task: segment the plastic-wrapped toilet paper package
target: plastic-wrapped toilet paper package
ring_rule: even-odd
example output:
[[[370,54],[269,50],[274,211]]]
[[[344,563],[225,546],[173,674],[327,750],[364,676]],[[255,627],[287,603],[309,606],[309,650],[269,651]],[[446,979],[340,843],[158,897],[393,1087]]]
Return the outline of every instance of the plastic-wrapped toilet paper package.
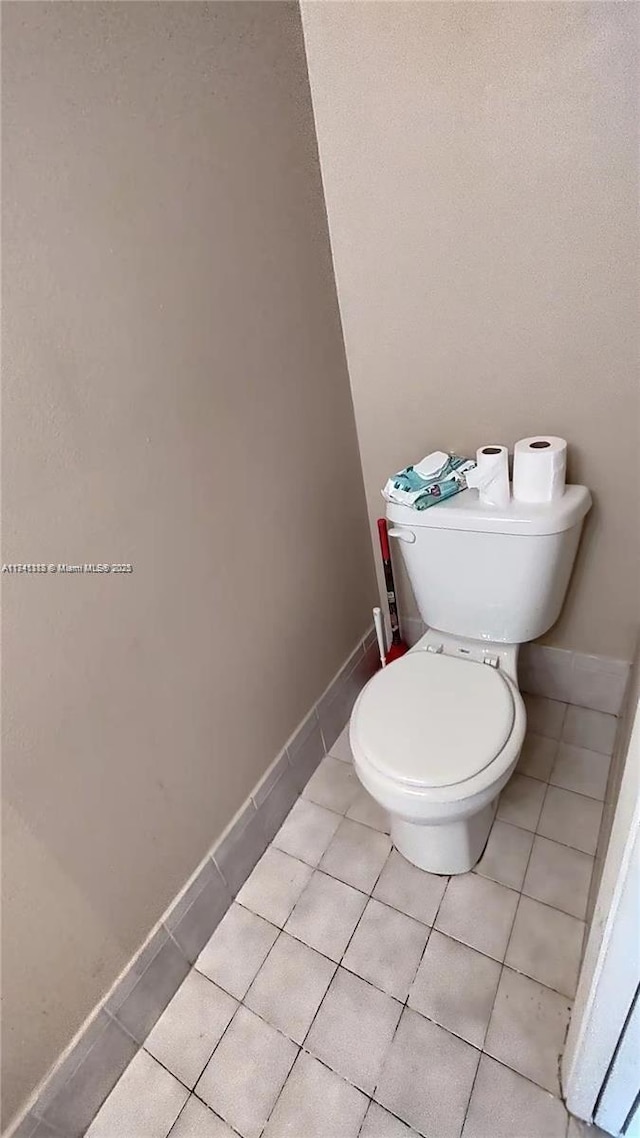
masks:
[[[487,445],[478,449],[476,458],[477,466],[466,474],[467,486],[478,489],[480,503],[487,506],[497,508],[503,508],[508,505],[510,498],[510,492],[508,462],[508,448],[500,445]]]
[[[552,436],[538,436],[523,439],[517,442],[514,449],[513,478],[513,495],[515,500],[531,503],[542,503],[549,502],[562,496],[565,488],[567,443],[564,439]]]

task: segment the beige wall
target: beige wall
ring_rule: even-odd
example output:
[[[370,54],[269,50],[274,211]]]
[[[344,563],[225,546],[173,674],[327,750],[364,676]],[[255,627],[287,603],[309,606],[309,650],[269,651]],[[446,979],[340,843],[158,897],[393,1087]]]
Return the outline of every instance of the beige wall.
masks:
[[[303,22],[339,298],[371,519],[381,512],[380,488],[391,472],[437,447],[471,454],[484,442],[509,443],[533,433],[556,433],[570,440],[570,478],[590,485],[595,500],[565,612],[546,640],[554,645],[630,659],[634,640],[628,612],[636,598],[638,574],[637,175],[637,85],[638,5],[622,3],[304,3]]]
[[[4,1110],[7,1117],[39,1079],[165,908],[365,630],[375,589],[352,407],[335,295],[299,16],[295,6],[268,4],[5,3],[4,8],[4,147],[4,562],[133,562],[132,576],[4,576]]]

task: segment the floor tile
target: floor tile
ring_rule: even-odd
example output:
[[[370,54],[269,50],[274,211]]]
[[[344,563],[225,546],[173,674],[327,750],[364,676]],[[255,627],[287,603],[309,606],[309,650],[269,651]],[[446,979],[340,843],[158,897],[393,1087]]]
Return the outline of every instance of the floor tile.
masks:
[[[330,748],[329,752],[332,757],[348,763],[353,763],[353,755],[349,739],[349,723],[347,723],[336,740]]]
[[[391,841],[386,835],[361,824],[345,818],[341,823],[320,862],[319,867],[323,871],[356,888],[368,893],[373,889],[391,849]]]
[[[312,868],[276,848],[270,847],[265,852],[239,893],[237,900],[244,906],[275,925],[283,926],[312,874]]]
[[[354,801],[359,791],[360,785],[352,765],[343,762],[330,756],[326,756],[322,761],[303,791],[303,796],[316,804],[343,814],[347,811]]]
[[[575,706],[568,706],[562,736],[563,740],[568,743],[595,751],[608,756],[612,754],[618,722],[616,717],[605,713]]]
[[[191,1096],[170,1132],[169,1138],[236,1138],[235,1134],[227,1124],[217,1116],[195,1096]]]
[[[244,1138],[259,1138],[295,1059],[298,1050],[297,1046],[246,1008],[240,1007],[196,1086],[196,1094],[200,1097]]]
[[[112,1138],[116,1135],[134,1135],[138,1138],[165,1138],[189,1096],[188,1090],[163,1067],[145,1051],[141,1049],[135,1056],[94,1119],[87,1132],[87,1138]]]
[[[404,1013],[388,1052],[374,1097],[380,1103],[427,1138],[459,1138],[479,1059],[479,1052],[407,1007]]]
[[[518,902],[518,893],[474,873],[452,876],[439,910],[435,926],[438,930],[499,961],[503,961]]]
[[[560,1100],[508,1068],[498,1063],[487,1055],[482,1055],[463,1131],[463,1138],[531,1138],[564,1138],[567,1122],[567,1112]]]
[[[610,763],[610,757],[590,750],[563,742],[560,744],[550,780],[553,785],[582,794],[600,801],[604,801]]]
[[[388,835],[390,831],[390,821],[388,813],[379,805],[366,790],[362,787],[352,805],[347,812],[347,818],[371,827]]]
[[[581,795],[549,785],[538,826],[538,834],[591,855],[595,855],[597,844],[603,807],[601,803]]]
[[[367,1097],[314,1058],[302,1051],[299,1055],[264,1132],[264,1138],[356,1138],[367,1107]]]
[[[529,732],[525,738],[520,757],[516,768],[518,773],[539,779],[543,781],[548,781],[553,765],[558,746],[558,741],[545,736]]]
[[[149,1052],[190,1088],[194,1086],[237,1009],[237,1001],[196,970],[192,970],[174,996],[152,1030],[144,1045]]]
[[[535,831],[541,811],[546,788],[545,784],[538,780],[519,774],[515,774],[503,790],[499,800],[497,815],[498,819],[531,831]]]
[[[233,996],[242,999],[279,934],[279,929],[238,904],[234,902],[196,962],[196,968]]]
[[[536,834],[522,890],[525,894],[582,920],[585,916],[594,860],[591,856]]]
[[[575,995],[584,933],[584,922],[523,895],[520,900],[505,960],[508,966],[571,998]]]
[[[273,839],[273,845],[288,854],[316,867],[340,824],[341,816],[301,797],[294,806],[280,829]]]
[[[477,1047],[482,1048],[502,968],[496,961],[438,932],[433,930],[409,995],[409,1006]]]
[[[328,987],[335,970],[335,964],[312,949],[283,932],[275,944],[245,997],[245,1005],[297,1043],[302,1043]]]
[[[565,703],[533,695],[525,694],[524,698],[527,715],[527,724],[528,730],[534,733],[555,739],[560,739],[567,707]]]
[[[419,1138],[417,1132],[373,1101],[371,1100],[359,1138]]]
[[[316,871],[297,903],[285,927],[285,931],[338,963],[341,958],[367,902],[366,895],[323,873]]]
[[[558,1078],[558,1063],[563,1047],[570,1014],[571,1001],[525,976],[504,968],[502,973],[485,1043],[484,1050],[492,1056],[557,1096],[561,1093]]]
[[[428,873],[408,862],[396,849],[392,849],[382,872],[373,892],[374,897],[428,925],[432,925],[446,889],[448,878]]]
[[[405,1000],[422,956],[429,931],[426,926],[372,898],[368,903],[342,961],[343,966],[371,983],[383,991],[401,1001]]]
[[[496,819],[493,824],[487,845],[482,857],[475,867],[475,872],[516,890],[520,890],[525,874],[534,838],[531,832]]]
[[[402,1005],[351,973],[339,967],[305,1042],[305,1048],[326,1064],[334,1071],[366,1093],[371,1094],[376,1084],[382,1064],[402,1011]]]

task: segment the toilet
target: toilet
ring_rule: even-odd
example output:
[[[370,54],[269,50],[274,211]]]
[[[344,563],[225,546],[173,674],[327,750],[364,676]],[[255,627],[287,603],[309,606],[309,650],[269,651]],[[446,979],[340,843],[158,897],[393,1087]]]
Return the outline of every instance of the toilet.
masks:
[[[356,773],[364,787],[391,817],[391,840],[408,862],[436,874],[468,873],[482,854],[496,810],[498,795],[514,771],[525,735],[526,712],[518,684],[518,646],[542,635],[556,622],[564,602],[584,520],[592,501],[586,486],[566,486],[563,496],[552,502],[534,505],[513,500],[503,510],[480,504],[477,491],[471,489],[422,512],[388,503],[389,536],[398,543],[421,617],[429,630],[407,654],[376,673],[360,693],[352,713],[349,732]]]

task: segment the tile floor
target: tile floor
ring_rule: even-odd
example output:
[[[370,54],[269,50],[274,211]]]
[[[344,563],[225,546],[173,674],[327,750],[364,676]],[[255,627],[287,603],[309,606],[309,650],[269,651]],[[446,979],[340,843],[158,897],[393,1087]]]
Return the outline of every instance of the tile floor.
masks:
[[[325,757],[188,976],[91,1125],[88,1138],[385,1138],[561,1138],[582,1132],[561,1103],[557,1071],[577,982],[587,901],[612,740],[611,718],[546,700],[528,700],[530,731],[515,775],[503,793],[485,853],[474,872],[448,879],[419,871],[392,849],[385,815],[360,786],[353,769],[346,729]]]

